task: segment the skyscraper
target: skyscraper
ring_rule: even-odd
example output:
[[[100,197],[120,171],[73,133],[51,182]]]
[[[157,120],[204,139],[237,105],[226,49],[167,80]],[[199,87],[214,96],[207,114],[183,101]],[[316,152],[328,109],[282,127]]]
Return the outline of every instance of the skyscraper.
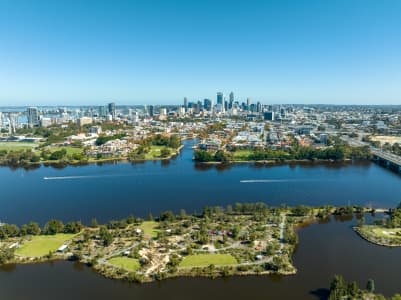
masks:
[[[217,104],[223,105],[223,97],[224,99],[223,93],[219,92],[217,94]]]
[[[28,107],[27,110],[28,125],[29,127],[33,127],[38,125],[39,121],[38,109],[35,107]]]
[[[211,111],[212,109],[212,101],[209,99],[204,99],[204,109],[208,111]]]
[[[234,94],[232,91],[229,95],[229,103],[228,108],[231,109],[232,109],[234,101]]]
[[[107,116],[107,110],[105,106],[100,106],[99,109],[99,117],[104,118]]]
[[[149,105],[148,110],[149,116],[152,117],[154,116],[154,106],[153,105]]]
[[[188,108],[188,101],[186,97],[184,97],[184,107],[186,111]]]
[[[109,103],[108,106],[108,111],[111,116],[112,116],[113,120],[117,119],[116,118],[116,110],[115,103],[113,102],[111,103]]]

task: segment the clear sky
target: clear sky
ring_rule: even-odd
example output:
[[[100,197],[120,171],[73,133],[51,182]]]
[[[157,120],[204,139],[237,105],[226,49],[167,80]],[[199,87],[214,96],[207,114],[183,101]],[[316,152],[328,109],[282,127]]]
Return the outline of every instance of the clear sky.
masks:
[[[401,104],[401,0],[278,0],[274,1],[196,0],[90,1],[64,0],[0,0],[0,105],[102,104],[112,100],[119,104],[168,103],[181,103],[184,96],[191,100],[215,97],[217,90],[227,94],[232,90],[240,101],[249,96],[252,100],[267,103],[395,104]]]

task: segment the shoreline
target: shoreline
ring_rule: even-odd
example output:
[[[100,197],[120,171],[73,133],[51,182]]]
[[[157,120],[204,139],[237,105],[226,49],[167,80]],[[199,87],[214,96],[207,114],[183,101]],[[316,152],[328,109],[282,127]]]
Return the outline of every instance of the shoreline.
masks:
[[[150,159],[130,159],[127,157],[115,157],[95,159],[90,159],[79,161],[75,160],[71,161],[67,160],[68,161],[60,160],[50,161],[50,160],[38,162],[27,162],[23,164],[16,164],[16,165],[0,162],[0,167],[19,168],[39,168],[43,166],[57,167],[80,166],[85,166],[94,164],[111,163],[119,163],[117,162],[128,163],[142,162],[153,161],[166,161],[174,158],[179,155],[184,147],[184,145],[179,146],[173,153],[166,157],[157,157]]]
[[[316,218],[309,215],[302,216],[292,215],[290,210],[284,210],[279,214],[267,207],[263,210],[268,219],[254,220],[252,211],[224,214],[229,222],[218,233],[214,223],[206,230],[207,241],[200,243],[201,237],[192,237],[200,232],[205,215],[188,215],[184,218],[171,221],[138,221],[127,223],[126,227],[105,227],[112,237],[111,243],[103,245],[102,226],[94,228],[85,226],[75,236],[61,239],[59,235],[27,235],[8,238],[2,241],[2,249],[13,249],[13,257],[7,260],[7,264],[34,264],[55,261],[76,261],[85,264],[106,278],[144,283],[176,277],[205,277],[212,278],[232,276],[265,275],[273,274],[282,275],[293,275],[298,272],[292,262],[294,251],[298,242],[297,230],[299,225],[307,221],[312,222]],[[59,240],[58,246],[51,249],[43,242],[49,238]],[[230,231],[237,222],[242,224],[236,235]],[[184,224],[192,219],[192,225],[186,229]],[[263,231],[253,231],[255,226],[263,227]],[[259,233],[254,239],[249,237],[252,232]],[[69,248],[65,251],[60,251],[61,244]],[[209,216],[213,220],[219,220],[219,215]],[[136,263],[137,267],[133,268],[125,263]],[[138,228],[144,229],[139,235]],[[41,247],[41,252],[37,252],[37,247]]]
[[[372,162],[371,160],[367,160],[363,159],[359,160],[345,159],[341,160],[321,159],[315,159],[311,160],[307,159],[295,160],[297,159],[285,160],[229,160],[224,162],[218,161],[214,161],[202,162],[193,160],[196,164],[213,165],[224,165],[224,164],[228,165],[241,164],[250,164],[273,165],[277,165],[281,164],[284,165],[296,164],[300,164],[305,163],[303,164],[326,163],[331,163],[335,164],[340,163],[365,162]]]
[[[393,248],[401,247],[401,243],[397,244],[395,244],[387,243],[383,241],[379,241],[374,239],[367,235],[362,231],[361,232],[361,228],[357,226],[354,226],[353,229],[362,239],[370,243],[375,245],[384,247]]]
[[[82,250],[76,252],[60,253],[54,252],[50,255],[31,257],[19,254],[16,254],[13,260],[10,261],[6,264],[31,264],[44,263],[54,261],[78,261],[90,267],[99,274],[107,278],[115,280],[125,280],[133,282],[146,283],[172,278],[183,277],[200,277],[213,278],[237,276],[250,276],[279,275],[288,276],[297,274],[298,270],[293,264],[293,255],[298,243],[298,231],[309,226],[317,223],[319,219],[326,218],[326,215],[319,217],[315,208],[305,215],[301,216],[292,215],[291,210],[287,209],[280,213],[280,225],[277,220],[272,227],[266,227],[266,230],[272,230],[281,237],[277,237],[280,242],[277,252],[261,260],[245,261],[238,260],[235,264],[224,265],[214,264],[198,266],[177,266],[172,272],[167,269],[162,272],[156,272],[148,273],[145,268],[143,271],[133,271],[108,262],[111,258],[118,257],[127,257],[122,255],[123,248],[116,249],[112,252],[107,254],[105,252],[102,257],[96,258],[93,256],[82,256]],[[89,227],[85,227],[73,238],[63,243],[73,246],[77,244],[86,232],[93,233],[98,230]],[[195,256],[204,254],[209,255],[221,254],[222,255],[230,255],[231,252],[223,248],[221,249],[217,248],[214,250],[194,250]],[[274,261],[273,257],[288,262],[275,269],[265,269],[265,265],[269,265]],[[289,234],[295,236],[295,242],[284,242],[283,237],[284,230]],[[234,219],[251,217],[251,215],[241,213],[231,215]],[[159,240],[149,236],[139,243],[147,242],[159,243]],[[33,237],[27,236],[28,240],[23,241],[19,240],[23,245]],[[131,230],[139,225],[133,226],[128,225],[127,229]],[[254,251],[252,246],[245,253]],[[332,209],[328,215],[334,216],[334,212]],[[177,250],[173,251],[168,255],[173,255]],[[368,209],[364,207],[364,212],[367,213]],[[101,246],[102,252],[106,249]],[[183,237],[181,234],[175,237]],[[291,218],[291,220],[286,221],[286,219]],[[161,244],[155,248],[163,246]],[[354,210],[353,215],[357,212]]]

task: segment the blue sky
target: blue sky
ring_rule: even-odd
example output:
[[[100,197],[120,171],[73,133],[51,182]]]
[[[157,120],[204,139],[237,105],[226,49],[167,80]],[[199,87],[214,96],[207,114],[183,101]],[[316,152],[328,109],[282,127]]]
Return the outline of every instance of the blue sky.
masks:
[[[395,104],[401,104],[401,0],[326,0],[228,1],[194,0],[94,1],[0,0],[0,105],[101,104],[113,100],[120,104],[165,103],[180,103],[185,95],[191,100],[215,97],[216,91],[233,92],[240,101],[249,96],[252,100],[267,103]]]

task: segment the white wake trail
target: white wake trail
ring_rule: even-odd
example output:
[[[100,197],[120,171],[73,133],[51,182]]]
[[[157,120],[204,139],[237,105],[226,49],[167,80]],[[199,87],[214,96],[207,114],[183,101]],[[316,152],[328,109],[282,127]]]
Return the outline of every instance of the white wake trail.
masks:
[[[44,180],[69,180],[86,179],[100,178],[115,177],[122,177],[131,176],[129,175],[84,175],[80,176],[59,176],[47,177],[43,177]]]
[[[293,181],[295,180],[287,179],[250,179],[248,180],[240,180],[241,183],[261,183],[278,182],[286,182]]]

